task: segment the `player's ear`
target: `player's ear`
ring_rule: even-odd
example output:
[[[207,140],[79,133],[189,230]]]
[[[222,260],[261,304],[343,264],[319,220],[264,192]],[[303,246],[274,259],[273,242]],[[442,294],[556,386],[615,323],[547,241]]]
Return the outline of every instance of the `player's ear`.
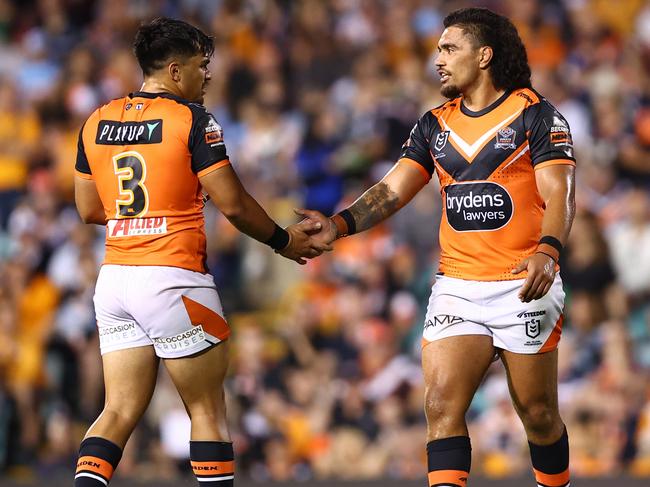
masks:
[[[168,66],[168,70],[169,74],[174,82],[179,82],[181,77],[180,68],[180,64],[176,61],[172,61]]]
[[[493,49],[489,46],[483,46],[479,48],[479,69],[485,69],[489,66],[491,61],[493,57]]]

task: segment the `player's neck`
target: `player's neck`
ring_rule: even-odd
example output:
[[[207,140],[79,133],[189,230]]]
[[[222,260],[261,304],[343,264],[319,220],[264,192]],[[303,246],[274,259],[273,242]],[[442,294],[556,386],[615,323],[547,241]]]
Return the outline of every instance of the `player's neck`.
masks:
[[[148,93],[168,93],[182,98],[182,94],[176,85],[177,84],[166,82],[168,81],[152,78],[147,78],[141,86],[140,91]]]
[[[492,83],[491,80],[482,79],[474,86],[464,92],[462,102],[465,107],[473,112],[477,112],[482,110],[489,106],[500,98],[504,94],[505,90],[497,90]]]

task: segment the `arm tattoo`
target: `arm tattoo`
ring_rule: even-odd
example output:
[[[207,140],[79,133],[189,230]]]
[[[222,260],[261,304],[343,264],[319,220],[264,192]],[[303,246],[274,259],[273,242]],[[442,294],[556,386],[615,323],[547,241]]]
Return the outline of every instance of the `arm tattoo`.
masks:
[[[370,228],[392,215],[400,208],[398,195],[384,182],[379,182],[368,190],[351,205],[348,209],[351,213],[356,223],[356,231],[360,232]]]

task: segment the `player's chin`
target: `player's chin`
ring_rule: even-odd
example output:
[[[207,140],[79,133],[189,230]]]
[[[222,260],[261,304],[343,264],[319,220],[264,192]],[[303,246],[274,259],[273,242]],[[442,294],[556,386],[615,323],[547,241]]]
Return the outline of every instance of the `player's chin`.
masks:
[[[444,84],[441,88],[441,94],[445,97],[449,99],[457,98],[461,93],[460,89],[456,86],[452,84]]]

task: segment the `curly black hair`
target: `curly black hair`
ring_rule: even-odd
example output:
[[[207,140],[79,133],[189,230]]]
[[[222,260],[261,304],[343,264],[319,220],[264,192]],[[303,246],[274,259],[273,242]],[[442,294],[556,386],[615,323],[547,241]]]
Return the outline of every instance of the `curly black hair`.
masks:
[[[147,76],[164,66],[166,61],[174,56],[191,57],[200,54],[210,58],[214,51],[214,38],[207,35],[197,28],[183,21],[164,17],[160,17],[146,24],[142,24],[136,34],[133,46],[134,53],[142,69],[144,75]]]
[[[472,37],[478,46],[490,46],[493,51],[493,58],[490,65],[490,74],[494,85],[497,90],[510,90],[520,88],[531,88],[531,72],[525,47],[515,27],[509,19],[484,8],[463,8],[452,12],[446,16],[443,22],[444,27],[456,26],[462,28],[465,33]]]

